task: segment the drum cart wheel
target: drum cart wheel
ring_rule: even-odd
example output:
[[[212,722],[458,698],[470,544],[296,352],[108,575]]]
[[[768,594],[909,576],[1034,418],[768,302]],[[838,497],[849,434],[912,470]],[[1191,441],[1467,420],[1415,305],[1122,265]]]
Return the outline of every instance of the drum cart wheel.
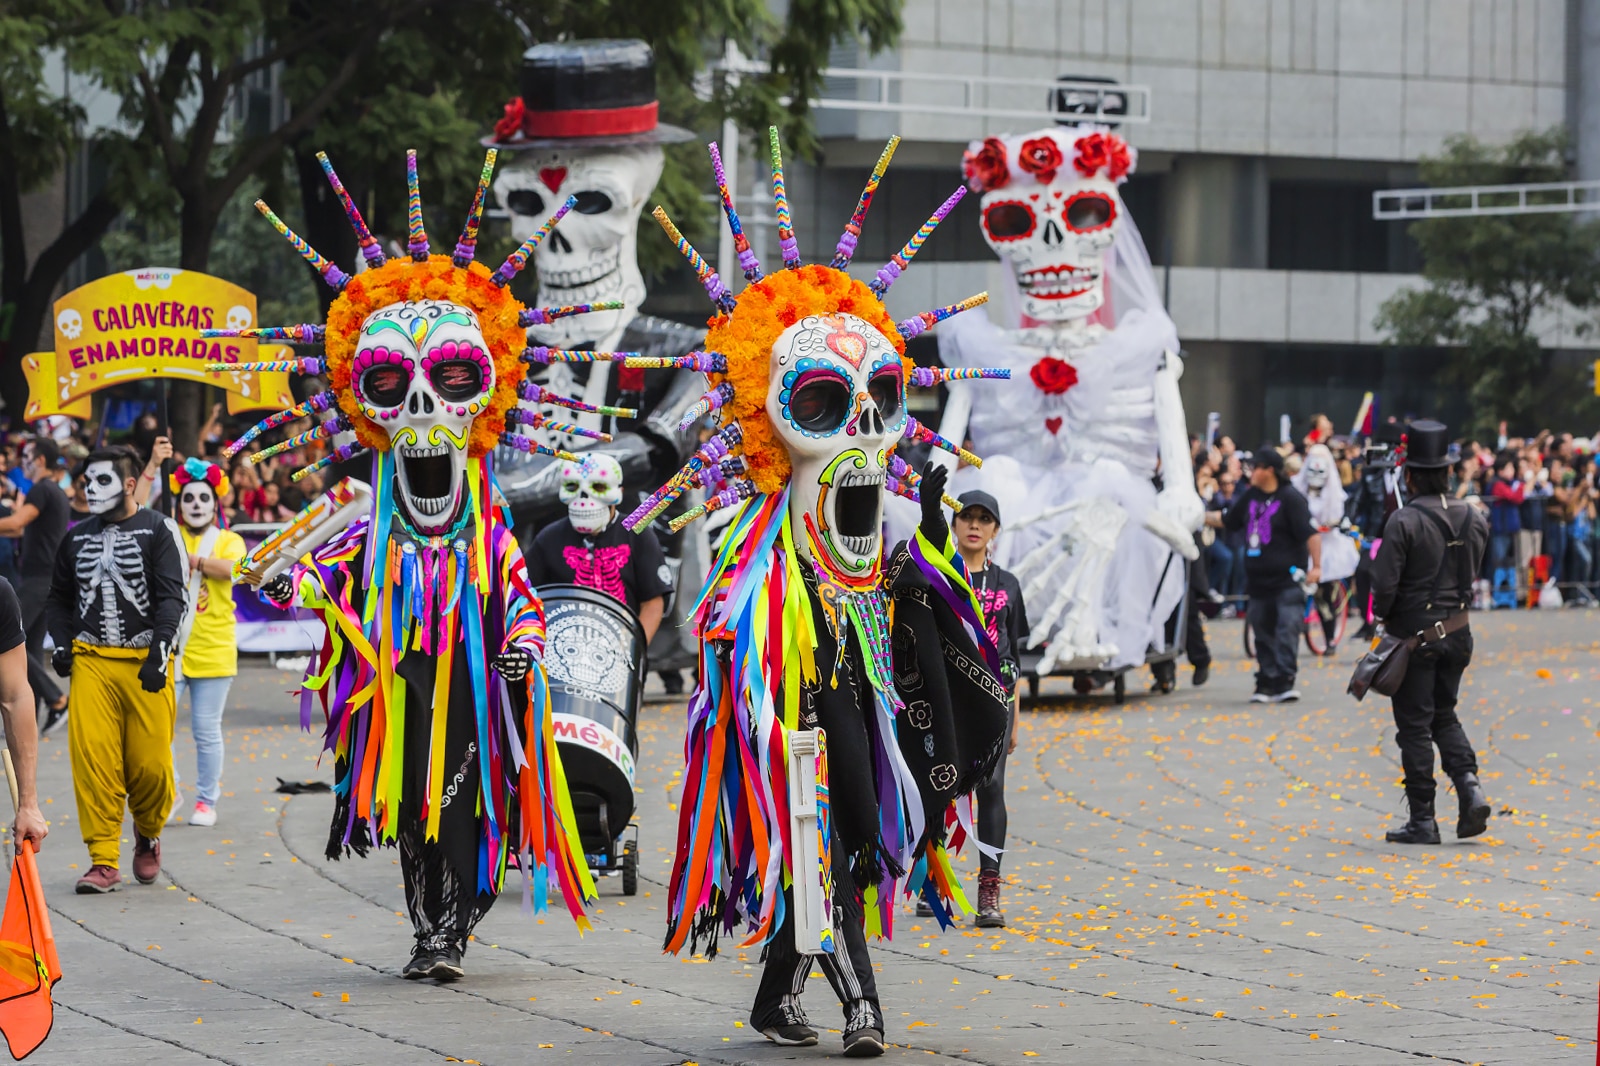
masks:
[[[639,857],[637,841],[637,827],[634,826],[634,839],[629,840],[624,843],[622,856],[622,886],[624,895],[632,897],[638,894],[638,875]]]

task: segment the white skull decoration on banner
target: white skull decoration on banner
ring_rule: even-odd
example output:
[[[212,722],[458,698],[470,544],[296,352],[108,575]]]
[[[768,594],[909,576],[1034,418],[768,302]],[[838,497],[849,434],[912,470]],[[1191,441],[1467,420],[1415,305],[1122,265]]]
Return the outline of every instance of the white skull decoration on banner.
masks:
[[[559,498],[568,508],[569,519],[574,529],[581,534],[594,535],[604,531],[610,523],[614,508],[622,502],[622,470],[616,459],[609,455],[593,454],[576,461],[566,460],[562,465]]]
[[[387,305],[369,314],[363,322],[351,369],[351,388],[365,415],[387,434],[397,465],[397,506],[416,532],[426,535],[446,534],[462,512],[466,494],[466,464],[473,421],[488,405],[495,388],[495,370],[476,313],[468,307],[444,301],[426,300]]]
[[[967,153],[966,168],[970,181],[983,191],[981,223],[986,242],[1014,271],[1024,315],[1041,322],[1060,322],[1087,317],[1103,306],[1105,257],[1121,224],[1121,202],[1115,187],[1133,168],[1136,154],[1118,137],[1063,128],[1043,130],[1025,136],[987,139]]]
[[[792,467],[789,508],[795,530],[810,529],[833,565],[852,577],[869,572],[879,556],[887,455],[907,430],[904,367],[894,345],[872,325],[852,314],[805,317],[786,330],[772,347],[771,382],[765,407],[773,429],[789,454]],[[797,536],[797,546],[808,543]]]
[[[640,214],[661,173],[664,159],[659,145],[597,149],[547,148],[519,152],[494,180],[495,197],[512,216],[514,233],[536,232],[570,195],[577,203],[535,255],[540,304],[559,306],[621,300],[628,306],[620,311],[598,311],[534,327],[530,334],[542,344],[568,348],[599,341],[631,318],[645,298],[645,284],[637,262],[637,230]]]

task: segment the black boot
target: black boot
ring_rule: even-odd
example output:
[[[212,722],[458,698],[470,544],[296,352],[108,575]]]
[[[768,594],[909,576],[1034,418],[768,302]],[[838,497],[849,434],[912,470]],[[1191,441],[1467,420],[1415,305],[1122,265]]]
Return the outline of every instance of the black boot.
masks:
[[[1410,844],[1424,844],[1439,845],[1441,840],[1435,816],[1434,803],[1432,799],[1409,798],[1410,820],[1398,830],[1392,830],[1386,833],[1386,840],[1391,843]]]
[[[1459,818],[1457,828],[1457,837],[1463,839],[1479,835],[1484,832],[1492,812],[1490,804],[1475,773],[1468,772],[1454,779],[1459,801]]]

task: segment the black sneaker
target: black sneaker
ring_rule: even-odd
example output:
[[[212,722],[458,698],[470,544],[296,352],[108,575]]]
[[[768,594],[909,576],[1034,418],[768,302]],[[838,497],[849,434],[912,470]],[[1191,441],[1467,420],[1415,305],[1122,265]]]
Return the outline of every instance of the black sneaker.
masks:
[[[843,1053],[846,1058],[881,1057],[885,1051],[884,1035],[881,1029],[874,1027],[868,1027],[845,1032],[843,1039]]]
[[[436,961],[436,955],[430,950],[420,945],[415,948],[411,958],[402,969],[402,977],[408,980],[419,980],[429,976]]]
[[[48,708],[47,716],[39,731],[39,736],[44,737],[53,734],[67,723],[69,704],[64,703],[58,708]]]
[[[447,946],[433,953],[433,964],[426,975],[441,983],[451,983],[460,979],[464,976],[461,950],[455,946]]]
[[[816,1045],[818,1041],[818,1033],[807,1024],[780,1023],[761,1029],[762,1034],[768,1039],[779,1046],[792,1047],[803,1047]]]
[[[1211,665],[1209,661],[1194,666],[1192,679],[1191,683],[1192,687],[1199,687],[1204,685],[1208,681]]]
[[[915,913],[918,918],[931,918],[936,916],[930,904],[923,898],[919,897],[916,906]]]

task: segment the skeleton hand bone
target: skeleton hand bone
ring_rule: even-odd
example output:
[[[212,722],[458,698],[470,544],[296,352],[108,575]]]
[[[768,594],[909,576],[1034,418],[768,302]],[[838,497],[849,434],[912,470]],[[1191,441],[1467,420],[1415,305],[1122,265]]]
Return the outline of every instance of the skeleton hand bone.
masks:
[[[1029,647],[1036,647],[1045,642],[1058,618],[1062,623],[1048,645],[1038,668],[1040,674],[1048,673],[1059,663],[1079,659],[1104,660],[1118,655],[1117,645],[1099,642],[1100,614],[1109,563],[1129,514],[1116,502],[1106,496],[1072,501],[1017,524],[1024,525],[1048,518],[1065,517],[1067,522],[1057,534],[1022,560],[1017,569],[1019,578],[1038,571],[1024,587],[1024,597],[1039,594],[1072,563],[1053,600],[1032,631]]]
[[[1158,494],[1155,508],[1147,513],[1142,523],[1145,529],[1168,544],[1173,550],[1187,560],[1197,560],[1199,552],[1193,537],[1193,530],[1198,527],[1203,519],[1204,509],[1198,495],[1191,490],[1185,492],[1172,488]]]

